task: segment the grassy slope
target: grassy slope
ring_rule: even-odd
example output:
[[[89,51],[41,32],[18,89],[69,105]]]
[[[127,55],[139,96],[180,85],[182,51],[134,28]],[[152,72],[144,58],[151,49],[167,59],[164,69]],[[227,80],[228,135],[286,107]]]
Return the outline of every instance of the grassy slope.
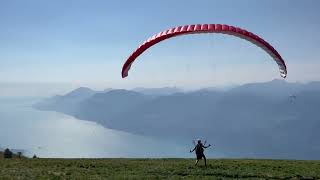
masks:
[[[136,179],[149,179],[166,178],[177,179],[181,178],[202,179],[226,179],[230,178],[261,179],[271,178],[274,179],[287,179],[316,178],[320,178],[320,161],[297,161],[275,160],[209,160],[207,169],[203,166],[197,167],[193,166],[194,160],[190,159],[10,159],[0,159],[0,175],[1,179],[34,179],[43,178],[64,179],[68,178],[77,179],[101,179],[101,177],[107,177],[113,179],[125,178]]]

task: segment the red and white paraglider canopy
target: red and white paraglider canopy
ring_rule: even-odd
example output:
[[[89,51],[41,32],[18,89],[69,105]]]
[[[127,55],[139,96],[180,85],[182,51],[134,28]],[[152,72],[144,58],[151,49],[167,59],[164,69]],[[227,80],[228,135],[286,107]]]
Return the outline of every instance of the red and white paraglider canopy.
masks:
[[[190,25],[180,26],[163,31],[151,37],[141,44],[129,57],[123,66],[122,71],[122,77],[124,78],[128,76],[128,72],[132,64],[136,59],[140,55],[146,50],[152,46],[164,40],[177,36],[190,34],[205,33],[219,33],[232,35],[249,41],[261,48],[271,56],[278,65],[281,77],[285,78],[287,75],[287,70],[286,65],[284,61],[278,52],[267,42],[258,36],[252,33],[240,28],[232,26],[227,25],[215,24],[199,24],[195,25]]]

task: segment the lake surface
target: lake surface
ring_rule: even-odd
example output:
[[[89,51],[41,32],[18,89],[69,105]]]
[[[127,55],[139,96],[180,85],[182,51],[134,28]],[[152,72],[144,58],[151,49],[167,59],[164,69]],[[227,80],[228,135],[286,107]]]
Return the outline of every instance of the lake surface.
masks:
[[[79,120],[73,117],[61,113],[37,110],[31,107],[34,103],[40,100],[39,98],[0,98],[0,148],[6,148],[21,149],[25,150],[24,154],[31,156],[35,154],[40,157],[65,158],[87,158],[118,157],[125,157],[129,158],[140,157],[194,157],[194,155],[189,153],[189,149],[192,147],[191,141],[187,142],[175,142],[174,139],[170,140],[135,135],[124,132],[108,129],[96,123],[87,121]]]

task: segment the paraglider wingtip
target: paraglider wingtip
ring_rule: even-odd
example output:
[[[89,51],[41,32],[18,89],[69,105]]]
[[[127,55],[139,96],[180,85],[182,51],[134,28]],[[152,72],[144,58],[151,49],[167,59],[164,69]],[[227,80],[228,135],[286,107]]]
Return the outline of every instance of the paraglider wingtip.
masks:
[[[122,78],[126,78],[128,76],[128,72],[127,72],[123,69],[122,68],[121,75]]]
[[[281,74],[281,76],[284,80],[285,78],[286,80],[287,74]]]
[[[122,77],[123,79],[127,77],[129,75],[127,74],[122,74]]]
[[[280,76],[285,79],[287,76],[287,71],[285,70],[280,70]]]

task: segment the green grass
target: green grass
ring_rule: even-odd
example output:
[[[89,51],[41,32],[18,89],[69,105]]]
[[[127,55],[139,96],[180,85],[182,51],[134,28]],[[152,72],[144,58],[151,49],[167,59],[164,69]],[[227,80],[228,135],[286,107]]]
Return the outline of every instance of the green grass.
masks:
[[[0,159],[0,179],[320,179],[320,161],[267,160],[259,160],[241,159],[237,160],[227,159],[212,159],[208,160],[208,167],[203,167],[203,161],[200,162],[200,166],[193,166],[194,159]]]

